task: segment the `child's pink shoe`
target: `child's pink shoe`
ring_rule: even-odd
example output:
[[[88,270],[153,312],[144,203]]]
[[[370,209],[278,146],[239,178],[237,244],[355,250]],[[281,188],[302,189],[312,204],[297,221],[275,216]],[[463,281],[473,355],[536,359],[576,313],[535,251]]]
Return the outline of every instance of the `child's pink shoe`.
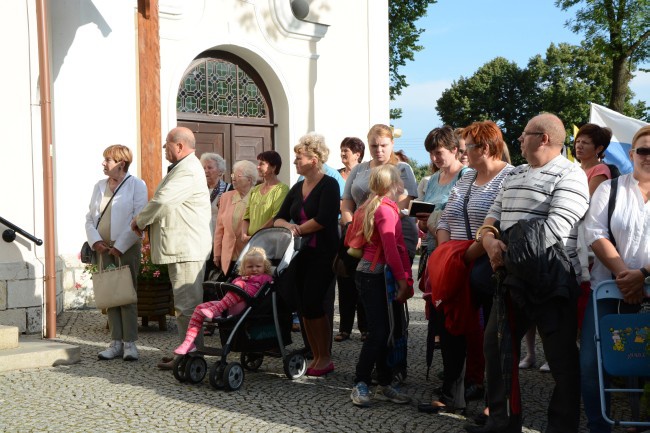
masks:
[[[186,355],[186,354],[197,350],[195,345],[193,341],[191,341],[185,340],[178,348],[174,350],[174,353],[178,355]]]
[[[214,314],[213,313],[210,309],[206,308],[202,308],[199,310],[204,317],[208,319],[212,319],[214,318]]]

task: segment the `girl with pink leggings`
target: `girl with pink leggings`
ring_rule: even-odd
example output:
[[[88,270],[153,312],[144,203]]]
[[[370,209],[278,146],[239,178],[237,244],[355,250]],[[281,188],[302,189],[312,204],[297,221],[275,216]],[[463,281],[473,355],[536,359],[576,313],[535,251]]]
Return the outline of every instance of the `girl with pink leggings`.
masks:
[[[221,316],[223,312],[227,310],[231,314],[237,314],[245,308],[245,304],[239,296],[232,292],[228,292],[223,298],[217,301],[211,301],[200,304],[196,307],[191,317],[184,342],[173,352],[178,355],[184,355],[197,349],[194,342],[198,334],[201,329],[204,318],[210,319]],[[272,282],[271,271],[271,263],[267,260],[265,251],[261,248],[257,247],[251,247],[243,257],[239,277],[232,281],[233,284],[238,286],[251,296],[255,296],[260,289],[267,283]]]

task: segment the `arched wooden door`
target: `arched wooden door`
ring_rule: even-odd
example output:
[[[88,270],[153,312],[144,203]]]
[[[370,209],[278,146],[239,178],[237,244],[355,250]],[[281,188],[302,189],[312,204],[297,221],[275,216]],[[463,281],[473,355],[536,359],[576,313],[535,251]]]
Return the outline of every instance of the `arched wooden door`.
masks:
[[[231,173],[232,164],[240,160],[256,161],[256,156],[262,151],[274,149],[273,136],[273,113],[268,92],[259,74],[247,63],[242,59],[224,51],[208,51],[197,57],[187,69],[180,84],[177,99],[177,111],[178,125],[187,127],[194,132],[197,142],[197,156],[205,152],[214,152],[223,156],[227,164],[227,176]]]

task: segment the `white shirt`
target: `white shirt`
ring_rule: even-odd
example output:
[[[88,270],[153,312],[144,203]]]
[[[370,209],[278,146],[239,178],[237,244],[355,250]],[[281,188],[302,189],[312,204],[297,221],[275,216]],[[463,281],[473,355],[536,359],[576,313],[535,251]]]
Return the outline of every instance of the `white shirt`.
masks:
[[[627,267],[631,269],[638,269],[650,262],[650,201],[645,203],[638,186],[638,182],[630,173],[619,177],[615,208],[611,220],[611,228],[616,244],[616,248]],[[604,238],[609,239],[607,219],[609,198],[611,187],[611,180],[606,180],[597,188],[592,197],[590,206],[585,218],[585,235],[587,244],[592,245],[596,240]],[[591,274],[592,288],[598,283],[612,278],[611,271],[604,266],[596,256]]]

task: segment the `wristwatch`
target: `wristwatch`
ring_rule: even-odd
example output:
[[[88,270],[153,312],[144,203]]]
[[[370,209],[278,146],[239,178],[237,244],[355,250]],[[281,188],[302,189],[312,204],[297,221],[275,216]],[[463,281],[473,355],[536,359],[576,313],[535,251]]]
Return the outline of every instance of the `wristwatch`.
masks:
[[[650,285],[650,273],[645,267],[641,267],[640,270],[643,274],[645,278],[644,280],[644,284],[649,285]]]

